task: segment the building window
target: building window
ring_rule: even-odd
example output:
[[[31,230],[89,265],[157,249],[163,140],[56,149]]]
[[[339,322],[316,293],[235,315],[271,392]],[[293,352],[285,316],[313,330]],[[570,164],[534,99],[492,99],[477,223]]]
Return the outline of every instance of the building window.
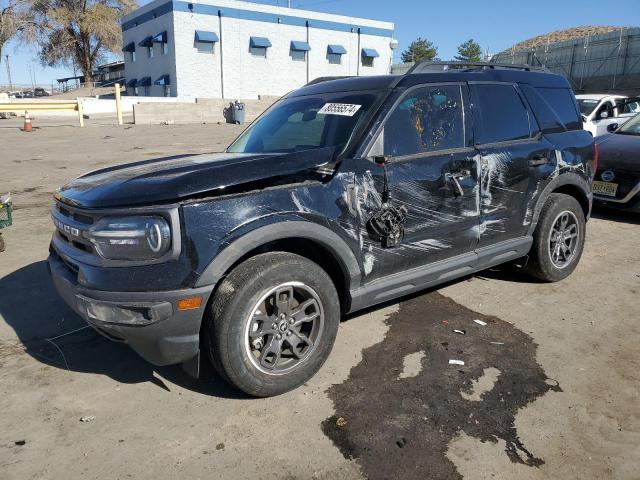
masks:
[[[365,67],[373,67],[374,65],[374,57],[367,57],[363,56],[362,59],[362,66]]]
[[[157,85],[161,87],[162,96],[167,97],[171,96],[170,81],[170,75],[166,74],[159,77],[159,78],[155,80],[154,85]]]
[[[157,43],[161,44],[161,51],[162,55],[167,55],[168,53],[168,36],[166,31],[162,31],[153,37],[151,46],[153,47],[154,44]]]
[[[251,36],[250,39],[250,52],[252,56],[266,58],[267,56],[267,49],[272,46],[272,45],[269,39],[264,37],[255,37]]]
[[[129,58],[131,58],[131,62],[134,63],[136,62],[136,53],[137,52],[134,51],[130,52],[131,57]]]
[[[150,96],[150,86],[146,85],[148,86],[144,86],[144,96]]]
[[[367,48],[363,48],[361,52],[361,61],[363,67],[373,67],[375,58],[379,57],[379,53],[374,49]]]
[[[306,61],[307,53],[311,48],[308,42],[302,41],[294,41],[296,40],[290,42],[290,55],[293,61],[299,61],[303,62]]]
[[[197,52],[202,53],[213,54],[214,52],[214,47],[215,43],[211,42],[196,41],[195,46],[197,50]]]
[[[327,59],[330,64],[340,65],[342,60],[342,55],[347,53],[346,49],[342,45],[334,44],[330,44],[327,48]]]
[[[292,60],[297,61],[302,61],[302,62],[306,61],[306,54],[307,52],[303,50],[291,50],[290,53]]]
[[[265,47],[250,47],[251,54],[256,57],[259,57],[266,58],[267,54],[267,48]]]
[[[153,45],[147,47],[147,54],[148,58],[153,58],[154,56],[154,49]]]
[[[341,54],[329,53],[327,56],[328,62],[331,64],[340,65],[341,63],[342,56]]]
[[[133,95],[135,96],[139,96],[139,91],[138,87],[133,87]]]

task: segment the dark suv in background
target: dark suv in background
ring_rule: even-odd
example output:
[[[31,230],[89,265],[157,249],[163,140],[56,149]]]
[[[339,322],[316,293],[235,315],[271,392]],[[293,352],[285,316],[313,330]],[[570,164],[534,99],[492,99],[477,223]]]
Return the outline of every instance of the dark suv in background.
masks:
[[[275,395],[297,387],[313,376],[330,354],[342,315],[525,256],[527,272],[544,281],[558,281],[572,273],[581,257],[592,200],[591,184],[597,160],[591,135],[583,130],[574,95],[564,77],[530,68],[487,64],[423,64],[404,75],[318,80],[284,97],[263,114],[223,154],[172,157],[107,168],[86,174],[58,190],[53,215],[55,226],[48,263],[57,289],[72,308],[105,337],[126,343],[156,366],[184,362],[186,369],[197,376],[201,352],[205,352],[219,373],[235,386],[254,396]]]

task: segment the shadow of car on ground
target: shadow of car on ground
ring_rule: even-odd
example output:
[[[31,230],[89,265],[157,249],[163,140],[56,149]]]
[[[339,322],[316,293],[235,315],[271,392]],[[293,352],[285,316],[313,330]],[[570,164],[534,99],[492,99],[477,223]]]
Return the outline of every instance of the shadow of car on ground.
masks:
[[[113,342],[100,335],[65,304],[56,291],[48,273],[46,261],[39,261],[21,268],[0,279],[0,291],[4,300],[0,303],[0,314],[4,320],[15,332],[25,351],[35,359],[47,365],[72,371],[107,376],[118,382],[127,384],[151,382],[168,391],[170,387],[163,379],[187,389],[206,395],[240,399],[248,398],[218,377],[207,362],[203,362],[203,371],[200,379],[191,378],[179,365],[164,367],[155,367],[140,357],[125,344]]]

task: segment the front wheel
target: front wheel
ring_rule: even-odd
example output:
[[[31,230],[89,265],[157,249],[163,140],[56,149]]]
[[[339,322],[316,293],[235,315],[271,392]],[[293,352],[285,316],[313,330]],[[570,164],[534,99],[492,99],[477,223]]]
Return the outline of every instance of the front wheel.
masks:
[[[570,275],[575,269],[581,257],[584,247],[586,232],[586,223],[584,213],[581,206],[575,198],[564,194],[554,193],[549,196],[542,210],[534,235],[534,240],[530,254],[530,258],[525,270],[537,279],[548,282],[560,281]]]
[[[233,385],[251,395],[261,397],[277,395],[301,386],[318,371],[328,357],[336,337],[340,318],[338,295],[331,279],[322,268],[304,257],[282,252],[272,252],[253,257],[236,267],[221,283],[214,298],[210,316],[206,321],[204,336],[205,347],[216,370]]]

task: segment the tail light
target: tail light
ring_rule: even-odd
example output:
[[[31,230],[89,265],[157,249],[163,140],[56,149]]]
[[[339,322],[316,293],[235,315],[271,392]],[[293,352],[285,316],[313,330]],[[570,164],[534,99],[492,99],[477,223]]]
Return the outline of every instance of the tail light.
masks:
[[[599,157],[599,146],[596,142],[596,144],[594,144],[594,176],[598,169]]]

